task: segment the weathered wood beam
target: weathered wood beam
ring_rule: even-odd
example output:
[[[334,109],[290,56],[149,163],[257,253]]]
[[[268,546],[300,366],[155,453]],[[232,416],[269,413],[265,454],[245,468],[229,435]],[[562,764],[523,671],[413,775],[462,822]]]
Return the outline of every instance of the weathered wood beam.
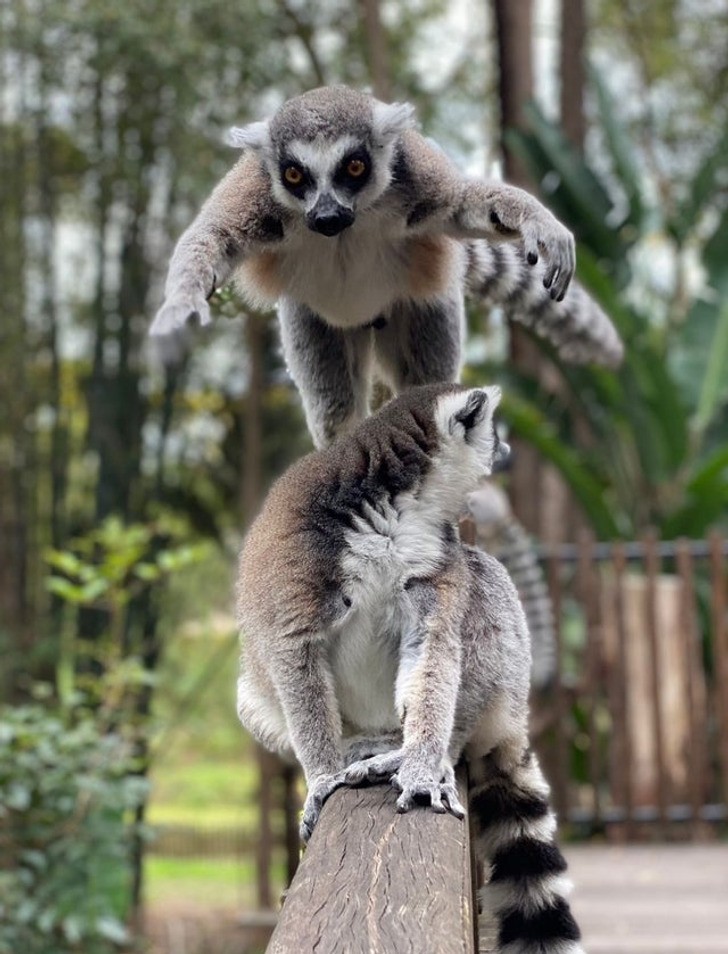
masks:
[[[403,954],[474,954],[476,929],[468,822],[424,808],[398,815],[395,809],[396,794],[388,784],[364,788],[339,790],[327,802],[289,891],[277,926],[267,950],[269,954]],[[461,800],[467,802],[461,785]]]

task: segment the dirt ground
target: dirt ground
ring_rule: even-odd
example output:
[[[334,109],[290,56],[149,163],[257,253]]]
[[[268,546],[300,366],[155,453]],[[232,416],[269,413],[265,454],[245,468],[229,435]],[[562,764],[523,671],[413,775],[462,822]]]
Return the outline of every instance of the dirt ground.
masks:
[[[197,904],[186,899],[179,902],[163,901],[149,908],[144,917],[145,954],[257,954],[264,951],[271,929],[264,926],[242,925],[240,910],[212,907],[206,903]]]

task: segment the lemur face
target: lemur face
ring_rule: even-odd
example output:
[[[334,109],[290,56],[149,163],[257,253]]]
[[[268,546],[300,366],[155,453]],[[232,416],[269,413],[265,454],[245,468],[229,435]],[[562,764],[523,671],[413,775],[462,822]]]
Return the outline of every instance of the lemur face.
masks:
[[[280,202],[304,215],[307,225],[311,230],[330,237],[337,235],[356,221],[355,209],[375,197],[378,192],[372,149],[368,143],[353,136],[345,136],[335,141],[320,137],[312,141],[296,139],[279,146],[277,169],[272,171],[275,193]]]
[[[310,230],[333,238],[355,223],[358,213],[368,208],[385,192],[391,180],[391,172],[397,137],[413,124],[413,109],[408,105],[382,103],[363,93],[342,86],[314,90],[286,102],[270,121],[232,130],[230,139],[233,144],[259,150],[270,175],[273,193],[280,204],[301,216]]]

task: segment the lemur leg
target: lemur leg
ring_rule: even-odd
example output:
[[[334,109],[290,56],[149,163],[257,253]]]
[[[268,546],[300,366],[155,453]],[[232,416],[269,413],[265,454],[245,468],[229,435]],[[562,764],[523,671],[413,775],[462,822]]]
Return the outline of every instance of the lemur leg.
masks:
[[[500,744],[488,755],[470,762],[471,771],[470,810],[474,823],[476,855],[491,865],[491,876],[482,893],[483,907],[495,914],[499,930],[497,951],[501,954],[583,954],[579,929],[573,917],[567,899],[571,884],[565,876],[566,862],[555,842],[556,819],[549,806],[549,789],[524,732]]]
[[[342,725],[331,672],[327,660],[324,643],[321,638],[297,636],[275,652],[269,671],[286,720],[293,750],[304,771],[308,789],[300,830],[302,840],[308,841],[326,798],[345,781],[339,775],[344,766],[342,751]]]
[[[290,299],[282,298],[278,306],[283,350],[289,371],[301,394],[308,427],[317,448],[327,446],[339,435],[366,418],[369,412],[371,346],[372,328],[345,330],[333,328],[308,308]]]
[[[237,681],[237,711],[241,722],[247,730],[261,745],[287,759],[291,758],[294,754],[284,715],[280,707],[275,704],[276,694],[272,683],[264,672],[257,672],[255,682],[250,682],[248,671],[243,671]],[[261,691],[260,683],[266,688]]]
[[[460,292],[454,292],[427,303],[410,301],[397,303],[386,316],[387,324],[374,332],[374,351],[377,362],[385,378],[396,394],[416,385],[457,381],[461,370],[465,323],[463,298]]]

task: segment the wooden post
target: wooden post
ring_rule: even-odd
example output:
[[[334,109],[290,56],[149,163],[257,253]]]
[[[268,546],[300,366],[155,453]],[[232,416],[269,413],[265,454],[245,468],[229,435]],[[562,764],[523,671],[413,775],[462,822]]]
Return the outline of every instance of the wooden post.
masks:
[[[680,634],[683,641],[684,659],[685,698],[688,711],[688,727],[687,762],[689,797],[693,815],[691,825],[694,839],[704,835],[704,826],[700,819],[700,810],[708,792],[708,782],[706,768],[705,728],[707,724],[706,693],[705,675],[701,656],[702,650],[700,636],[696,622],[696,602],[693,558],[688,541],[682,539],[676,543],[676,565],[681,583],[680,594]]]
[[[364,788],[338,790],[328,800],[286,898],[277,927],[267,948],[268,954],[394,954],[409,950],[424,954],[474,954],[476,910],[473,901],[468,818],[462,820],[421,808],[402,815],[395,811],[396,794],[389,784]],[[461,799],[466,799],[461,779]]]
[[[721,769],[722,797],[724,802],[728,801],[728,624],[726,617],[726,581],[722,539],[718,533],[711,533],[709,540],[711,584],[711,616],[713,639],[714,667],[714,695],[716,715],[719,731],[719,757]]]
[[[562,821],[566,820],[568,811],[569,767],[569,742],[567,737],[569,714],[564,675],[564,654],[562,620],[562,586],[560,576],[560,560],[553,553],[548,559],[548,584],[553,613],[557,671],[555,685],[555,763],[554,794],[556,810]]]
[[[617,749],[616,759],[612,764],[616,791],[623,802],[626,818],[624,829],[624,834],[628,840],[634,835],[632,763],[633,758],[632,741],[630,732],[631,704],[628,683],[629,676],[628,635],[625,615],[624,584],[626,569],[626,558],[624,545],[620,542],[616,542],[613,551],[613,563],[615,575],[614,598],[614,609],[617,639],[615,659],[615,672],[616,694],[613,711]]]

